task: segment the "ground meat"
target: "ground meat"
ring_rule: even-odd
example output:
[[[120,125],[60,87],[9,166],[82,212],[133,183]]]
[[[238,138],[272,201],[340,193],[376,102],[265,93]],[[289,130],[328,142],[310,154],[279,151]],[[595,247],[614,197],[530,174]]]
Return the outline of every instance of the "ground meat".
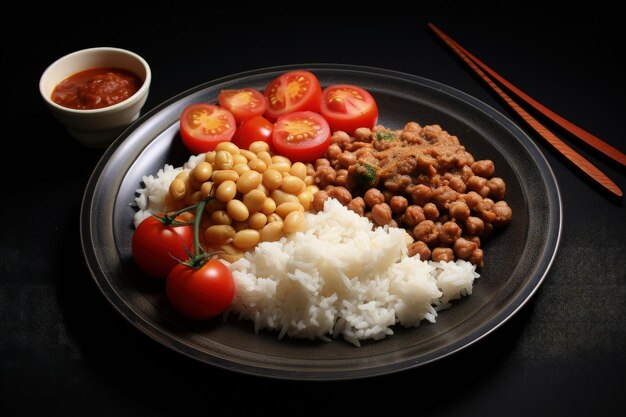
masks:
[[[455,254],[458,258],[467,260],[466,259],[470,258],[476,249],[478,249],[478,245],[474,242],[463,238],[459,238],[454,242],[453,249]]]
[[[426,219],[422,207],[416,205],[412,205],[406,208],[403,218],[403,223],[412,228]]]
[[[356,197],[351,201],[347,204],[347,208],[362,216],[364,216],[366,204],[362,197]]]
[[[453,261],[454,259],[454,254],[452,249],[450,248],[437,247],[432,250],[432,255],[431,253],[432,260],[436,262],[439,261],[446,262]]]
[[[372,209],[372,218],[376,224],[381,225],[381,226],[389,223],[392,219],[392,211],[389,205],[385,203],[381,203],[373,206]]]
[[[432,245],[438,243],[439,231],[434,222],[430,220],[424,220],[415,227],[413,231],[415,239],[422,241],[427,244]]]
[[[352,196],[350,192],[345,187],[341,186],[335,186],[328,192],[328,196],[331,198],[337,199],[341,204],[346,205],[352,201]]]
[[[399,195],[395,195],[390,198],[389,203],[391,209],[394,214],[399,214],[404,213],[408,206],[408,200],[404,197]]]
[[[385,198],[382,192],[379,190],[375,188],[370,188],[364,195],[364,200],[368,207],[372,207],[376,205],[377,204],[383,203],[385,202]]]
[[[325,202],[329,197],[328,193],[322,190],[317,192],[313,195],[313,199],[311,203],[311,208],[312,206],[313,211],[318,212],[323,210],[323,207]]]
[[[415,241],[409,245],[408,250],[408,254],[410,257],[414,256],[419,255],[421,260],[426,260],[430,259],[431,255],[431,251],[428,246],[424,242],[420,241]]]
[[[409,255],[419,255],[421,259],[445,260],[464,259],[482,266],[484,254],[480,248],[481,242],[489,236],[495,226],[502,227],[512,220],[512,210],[505,201],[506,185],[502,178],[494,177],[495,166],[492,160],[476,160],[461,144],[457,137],[449,134],[438,125],[421,126],[414,122],[409,122],[400,130],[391,130],[381,126],[357,129],[352,137],[344,132],[334,132],[325,156],[313,164],[307,164],[307,175],[313,176],[314,182],[322,191],[315,193],[312,203],[313,210],[320,211],[326,198],[334,197],[355,212],[370,219],[374,224],[404,227],[415,240],[409,247]]]

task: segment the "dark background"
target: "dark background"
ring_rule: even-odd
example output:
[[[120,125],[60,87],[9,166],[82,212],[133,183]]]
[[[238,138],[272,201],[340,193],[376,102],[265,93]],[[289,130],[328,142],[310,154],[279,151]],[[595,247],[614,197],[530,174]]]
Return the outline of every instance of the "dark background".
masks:
[[[125,321],[100,294],[84,264],[80,245],[78,219],[83,190],[103,151],[87,149],[74,142],[48,112],[38,92],[38,80],[45,67],[66,53],[93,46],[115,46],[132,50],[147,59],[154,74],[146,111],[176,94],[211,79],[249,69],[293,63],[328,62],[368,65],[401,71],[442,82],[474,96],[519,122],[425,27],[430,20],[534,98],[625,152],[624,125],[624,69],[617,64],[623,53],[624,24],[615,8],[594,1],[583,10],[563,9],[551,12],[545,5],[525,8],[497,4],[428,6],[415,13],[386,2],[387,9],[347,14],[312,3],[308,14],[291,7],[219,10],[204,2],[139,8],[103,3],[99,9],[26,11],[3,16],[18,29],[2,28],[3,103],[2,189],[0,193],[3,220],[0,235],[0,415],[26,415],[33,411],[53,415],[102,415],[243,414],[318,414],[342,410],[383,415],[405,409],[414,414],[465,415],[622,415],[626,370],[626,227],[624,202],[606,196],[536,138],[560,183],[564,212],[562,240],[556,261],[537,294],[513,318],[485,339],[459,353],[430,365],[389,376],[348,382],[308,383],[272,380],[236,374],[195,362],[153,341]],[[625,170],[560,134],[626,190]],[[147,17],[147,8],[158,18]]]

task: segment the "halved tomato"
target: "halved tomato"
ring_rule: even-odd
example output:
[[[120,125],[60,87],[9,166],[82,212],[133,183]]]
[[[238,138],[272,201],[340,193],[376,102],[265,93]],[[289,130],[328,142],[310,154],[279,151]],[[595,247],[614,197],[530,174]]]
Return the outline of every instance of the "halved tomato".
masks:
[[[230,111],[233,115],[238,124],[239,124],[245,120],[257,116],[261,116],[266,111],[267,105],[267,99],[258,90],[251,88],[243,88],[245,89],[227,90],[222,90],[218,96],[219,105]]]
[[[232,114],[227,110],[216,105],[204,104],[191,104],[183,110],[180,119],[180,133],[184,144],[191,153],[197,154],[213,150],[217,144],[221,142],[230,141],[236,129],[236,123]]]
[[[232,140],[232,142],[242,149],[248,149],[251,144],[256,141],[263,141],[268,143],[271,145],[271,139],[273,128],[273,123],[261,116],[257,116],[252,118],[251,118],[244,121],[238,126]]]
[[[321,113],[328,122],[332,132],[340,130],[352,135],[356,129],[362,127],[373,128],[377,122],[378,116],[378,111],[376,103],[373,97],[365,90],[357,86],[345,84],[341,84],[328,87],[323,92],[323,97],[321,105]]]
[[[307,71],[299,70],[286,73],[273,80],[267,87],[263,93],[268,100],[268,105],[265,116],[272,121],[285,114],[298,111],[308,111],[319,112],[322,93],[319,81],[313,74]]]
[[[274,147],[278,153],[287,157],[293,162],[297,161],[304,162],[311,162],[323,156],[331,142],[329,125],[326,121],[320,114],[309,111],[291,113],[283,116],[278,119],[275,124],[272,139]]]

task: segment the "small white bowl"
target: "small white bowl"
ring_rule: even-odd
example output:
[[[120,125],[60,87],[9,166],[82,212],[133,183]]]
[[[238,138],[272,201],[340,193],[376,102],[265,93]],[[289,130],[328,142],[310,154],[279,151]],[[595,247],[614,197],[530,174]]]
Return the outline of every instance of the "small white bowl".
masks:
[[[65,125],[69,133],[80,142],[86,146],[102,148],[107,146],[131,123],[139,117],[140,111],[147,98],[151,80],[151,71],[147,62],[137,54],[123,49],[107,47],[99,47],[77,51],[60,58],[48,67],[41,77],[39,85],[41,95],[50,109],[55,118]],[[78,72],[94,67],[116,67],[130,71],[139,76],[143,83],[138,91],[128,99],[108,107],[88,110],[73,109],[61,106],[51,100],[51,95],[56,85],[69,76]]]

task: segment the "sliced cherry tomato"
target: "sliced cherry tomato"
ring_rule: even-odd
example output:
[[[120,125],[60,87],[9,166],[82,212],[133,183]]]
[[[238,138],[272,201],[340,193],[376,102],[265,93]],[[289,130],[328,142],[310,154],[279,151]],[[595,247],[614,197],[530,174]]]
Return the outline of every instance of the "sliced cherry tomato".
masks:
[[[147,218],[139,224],[132,237],[132,255],[137,265],[144,273],[155,277],[166,278],[169,273],[179,262],[175,259],[186,260],[188,257],[186,250],[193,251],[193,230],[191,226],[166,226],[158,219],[152,216]]]
[[[279,118],[275,124],[272,139],[274,147],[278,153],[287,157],[292,161],[311,162],[323,156],[330,143],[330,129],[328,123],[320,114],[308,111],[287,114]]]
[[[299,111],[308,111],[319,112],[322,93],[319,81],[313,74],[307,71],[298,70],[286,73],[273,80],[267,87],[263,93],[268,100],[268,105],[265,115],[269,120],[274,121],[279,117],[288,113]]]
[[[232,142],[242,149],[248,149],[251,143],[258,141],[263,141],[269,143],[271,146],[271,138],[274,124],[260,115],[246,120],[238,127],[232,139]]]
[[[217,144],[221,142],[230,141],[236,129],[236,123],[232,114],[227,110],[218,106],[207,104],[191,104],[183,110],[180,119],[180,132],[184,144],[191,153],[197,154],[213,150]]]
[[[267,99],[258,90],[251,88],[243,88],[245,89],[227,90],[222,90],[218,96],[219,105],[230,111],[233,115],[238,124],[250,118],[263,115],[267,107]]]
[[[166,285],[166,293],[170,302],[177,311],[184,316],[193,319],[209,319],[219,314],[229,307],[232,301],[235,289],[233,277],[228,267],[217,260],[212,259],[199,268],[192,268],[183,264],[176,265],[171,271],[167,278]]]
[[[377,122],[378,116],[378,111],[376,103],[373,97],[365,90],[357,86],[344,84],[330,86],[323,91],[323,97],[321,105],[321,114],[328,122],[332,132],[340,130],[352,135],[356,129],[362,127],[373,128]]]

